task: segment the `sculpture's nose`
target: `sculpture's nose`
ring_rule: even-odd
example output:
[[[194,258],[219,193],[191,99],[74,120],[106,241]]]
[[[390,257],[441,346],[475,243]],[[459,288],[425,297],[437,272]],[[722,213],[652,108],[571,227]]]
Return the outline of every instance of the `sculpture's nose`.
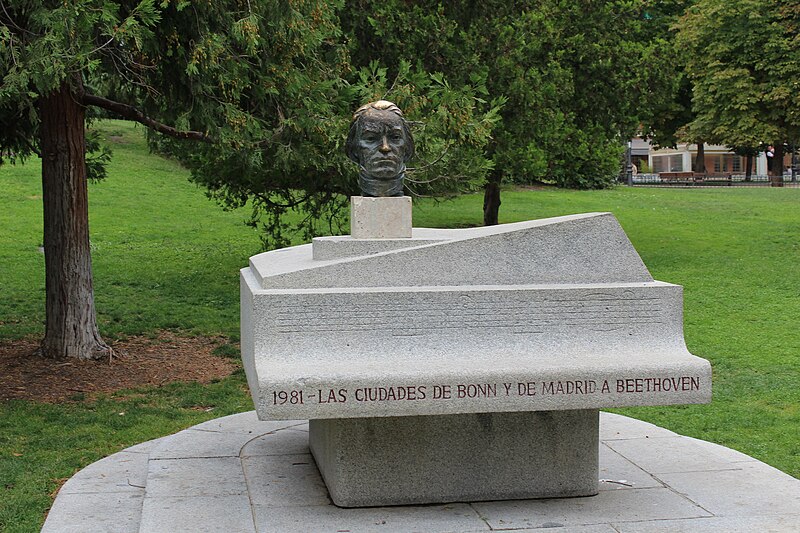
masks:
[[[387,153],[391,151],[391,147],[389,145],[388,140],[386,136],[383,136],[382,139],[381,145],[379,148],[380,152]]]

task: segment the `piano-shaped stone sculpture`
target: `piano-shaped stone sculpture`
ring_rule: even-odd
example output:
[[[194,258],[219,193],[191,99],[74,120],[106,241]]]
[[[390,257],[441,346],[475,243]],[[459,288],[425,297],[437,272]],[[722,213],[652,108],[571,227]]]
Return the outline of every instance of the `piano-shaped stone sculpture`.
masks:
[[[310,419],[310,448],[335,504],[344,507],[593,495],[598,491],[598,409],[607,407],[707,403],[712,395],[710,363],[688,353],[682,331],[682,287],[653,279],[616,220],[610,213],[590,213],[481,228],[445,230],[414,228],[410,238],[356,239],[349,236],[316,238],[313,243],[256,255],[241,273],[242,357],[257,412],[261,420]],[[375,198],[376,205],[402,202],[409,198]]]

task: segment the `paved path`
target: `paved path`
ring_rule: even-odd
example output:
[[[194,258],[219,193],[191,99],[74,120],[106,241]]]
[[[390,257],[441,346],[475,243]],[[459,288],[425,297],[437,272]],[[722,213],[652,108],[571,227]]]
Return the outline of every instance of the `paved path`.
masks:
[[[679,435],[654,425],[617,415],[601,413],[600,494],[594,497],[355,509],[341,509],[332,505],[308,449],[307,422],[261,422],[250,412],[206,422],[171,436],[137,445],[88,466],[63,485],[42,531],[46,533],[138,532],[156,533],[377,532],[437,532],[530,531],[556,527],[559,532],[595,533],[664,532],[800,532],[800,481],[750,457],[721,446]]]

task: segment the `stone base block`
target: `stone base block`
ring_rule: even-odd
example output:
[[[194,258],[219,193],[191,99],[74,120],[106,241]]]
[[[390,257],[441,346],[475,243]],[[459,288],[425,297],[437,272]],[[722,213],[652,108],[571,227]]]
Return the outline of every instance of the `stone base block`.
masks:
[[[383,239],[412,238],[412,202],[410,197],[372,197],[352,196],[351,201],[351,236],[356,239]]]
[[[334,503],[341,507],[358,507],[560,497],[589,496],[598,493],[599,418],[597,409],[596,410],[553,411],[315,420],[310,420],[310,448]]]

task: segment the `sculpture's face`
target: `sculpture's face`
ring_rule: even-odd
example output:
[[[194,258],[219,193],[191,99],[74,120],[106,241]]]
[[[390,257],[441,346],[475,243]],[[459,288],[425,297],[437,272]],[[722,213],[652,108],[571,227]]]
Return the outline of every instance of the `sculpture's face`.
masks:
[[[360,118],[360,135],[357,141],[357,150],[360,163],[371,177],[383,179],[390,179],[398,176],[403,170],[406,142],[401,117],[389,111],[373,109]]]

